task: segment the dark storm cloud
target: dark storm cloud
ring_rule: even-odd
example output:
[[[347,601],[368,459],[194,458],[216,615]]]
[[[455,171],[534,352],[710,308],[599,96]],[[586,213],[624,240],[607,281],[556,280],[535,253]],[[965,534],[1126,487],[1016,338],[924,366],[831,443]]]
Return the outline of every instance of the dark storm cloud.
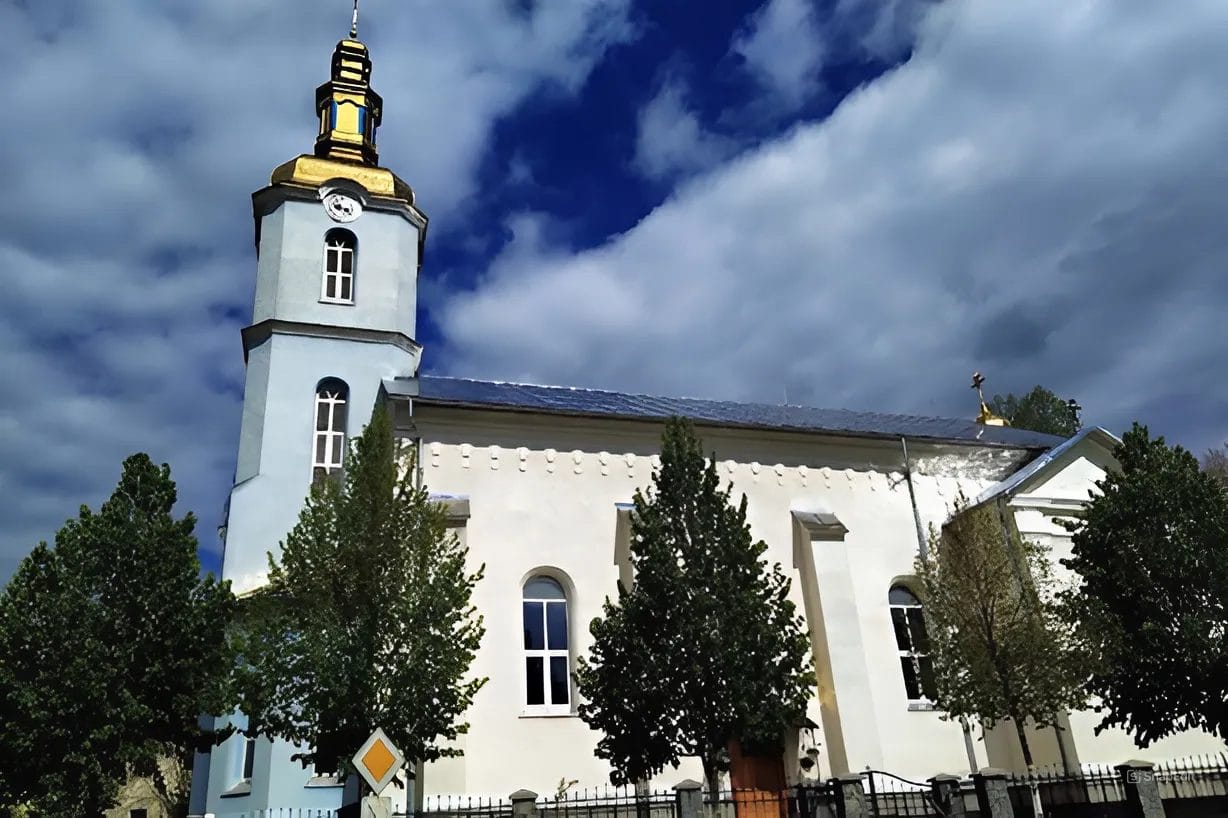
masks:
[[[1026,391],[1039,382],[1082,403],[1086,420],[1119,432],[1137,417],[1198,451],[1228,438],[1228,335],[1223,330],[1228,294],[1228,235],[1221,223],[1228,206],[1228,109],[1222,103],[1222,77],[1228,76],[1228,6],[1215,0],[1187,3],[1179,16],[1161,4],[1099,2],[977,3],[923,4],[924,18],[899,17],[919,33],[910,61],[846,97],[832,115],[688,179],[671,198],[627,232],[576,256],[542,242],[543,228],[519,217],[515,239],[478,291],[455,294],[440,315],[453,369],[477,375],[777,402],[804,389],[823,405],[970,416],[976,409],[966,384],[973,369],[986,371],[990,392]]]

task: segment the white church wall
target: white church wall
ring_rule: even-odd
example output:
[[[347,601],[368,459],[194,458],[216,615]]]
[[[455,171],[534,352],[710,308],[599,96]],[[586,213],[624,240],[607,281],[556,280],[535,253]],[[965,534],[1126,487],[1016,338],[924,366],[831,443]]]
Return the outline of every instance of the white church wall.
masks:
[[[570,580],[569,608],[573,657],[588,650],[588,626],[606,596],[615,594],[617,506],[651,481],[652,456],[659,444],[660,425],[459,411],[417,406],[414,417],[424,439],[424,477],[431,492],[469,496],[471,514],[466,529],[472,563],[486,563],[486,577],[475,592],[475,604],[485,615],[488,630],[472,672],[490,678],[471,708],[465,758],[429,765],[424,783],[425,793],[476,792],[501,795],[522,787],[551,793],[561,777],[595,787],[607,781],[608,768],[592,756],[597,737],[578,717],[524,717],[520,609],[521,584],[538,568],[556,569]],[[807,624],[824,632],[830,649],[834,688],[822,692],[812,710],[821,726],[820,771],[826,774],[870,766],[920,778],[940,772],[965,772],[969,765],[962,729],[933,713],[908,709],[886,598],[893,579],[911,575],[918,540],[899,448],[891,443],[701,428],[706,447],[717,451],[719,474],[748,496],[748,518],[754,534],[769,544],[768,560],[780,563],[793,579],[792,595],[799,611],[821,609],[824,620]],[[934,473],[916,476],[922,523],[943,520],[959,473],[974,475],[963,482],[970,497],[1004,475],[1018,462],[1021,452],[916,445],[915,457]],[[806,589],[794,560],[793,509],[831,511],[850,530],[844,542],[811,543],[818,588]],[[660,776],[663,787],[700,774],[696,763]],[[827,735],[832,725],[840,725],[839,736]]]

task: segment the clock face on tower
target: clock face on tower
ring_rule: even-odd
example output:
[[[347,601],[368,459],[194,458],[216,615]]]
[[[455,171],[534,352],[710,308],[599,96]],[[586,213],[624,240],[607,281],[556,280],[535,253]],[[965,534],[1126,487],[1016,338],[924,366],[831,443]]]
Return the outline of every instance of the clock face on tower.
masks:
[[[351,222],[358,218],[362,209],[360,202],[344,193],[331,193],[325,197],[323,202],[327,213],[332,220],[343,223]]]

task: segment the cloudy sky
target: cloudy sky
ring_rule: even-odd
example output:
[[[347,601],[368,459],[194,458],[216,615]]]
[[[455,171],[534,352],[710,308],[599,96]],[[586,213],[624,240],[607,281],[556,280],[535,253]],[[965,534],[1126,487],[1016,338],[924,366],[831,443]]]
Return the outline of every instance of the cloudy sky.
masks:
[[[991,392],[1025,391],[1038,382],[1082,402],[1085,420],[1119,432],[1134,419],[1198,452],[1228,440],[1228,229],[1227,3],[1222,0],[1037,0],[1015,3],[950,0],[725,0],[700,4],[627,0],[364,0],[362,35],[375,57],[374,86],[386,97],[381,159],[414,185],[431,221],[418,313],[428,372],[780,403],[940,414],[970,415],[969,373],[985,371]],[[0,1],[0,104],[7,126],[0,130],[0,264],[7,295],[0,299],[0,579],[83,503],[97,505],[114,485],[123,456],[140,450],[172,465],[184,508],[197,512],[206,564],[217,564],[216,528],[234,466],[244,376],[239,331],[249,317],[255,269],[249,196],[278,164],[313,145],[313,93],[349,20],[346,0]]]

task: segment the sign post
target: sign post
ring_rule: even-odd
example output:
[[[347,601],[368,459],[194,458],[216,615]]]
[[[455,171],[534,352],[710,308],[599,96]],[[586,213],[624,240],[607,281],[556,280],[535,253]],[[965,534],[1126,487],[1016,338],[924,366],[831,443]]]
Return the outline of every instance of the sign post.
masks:
[[[405,764],[404,756],[392,743],[380,728],[376,728],[370,738],[365,742],[352,759],[354,766],[359,774],[371,789],[372,794],[362,799],[361,812],[362,818],[391,818],[391,799],[381,797],[381,793]]]

